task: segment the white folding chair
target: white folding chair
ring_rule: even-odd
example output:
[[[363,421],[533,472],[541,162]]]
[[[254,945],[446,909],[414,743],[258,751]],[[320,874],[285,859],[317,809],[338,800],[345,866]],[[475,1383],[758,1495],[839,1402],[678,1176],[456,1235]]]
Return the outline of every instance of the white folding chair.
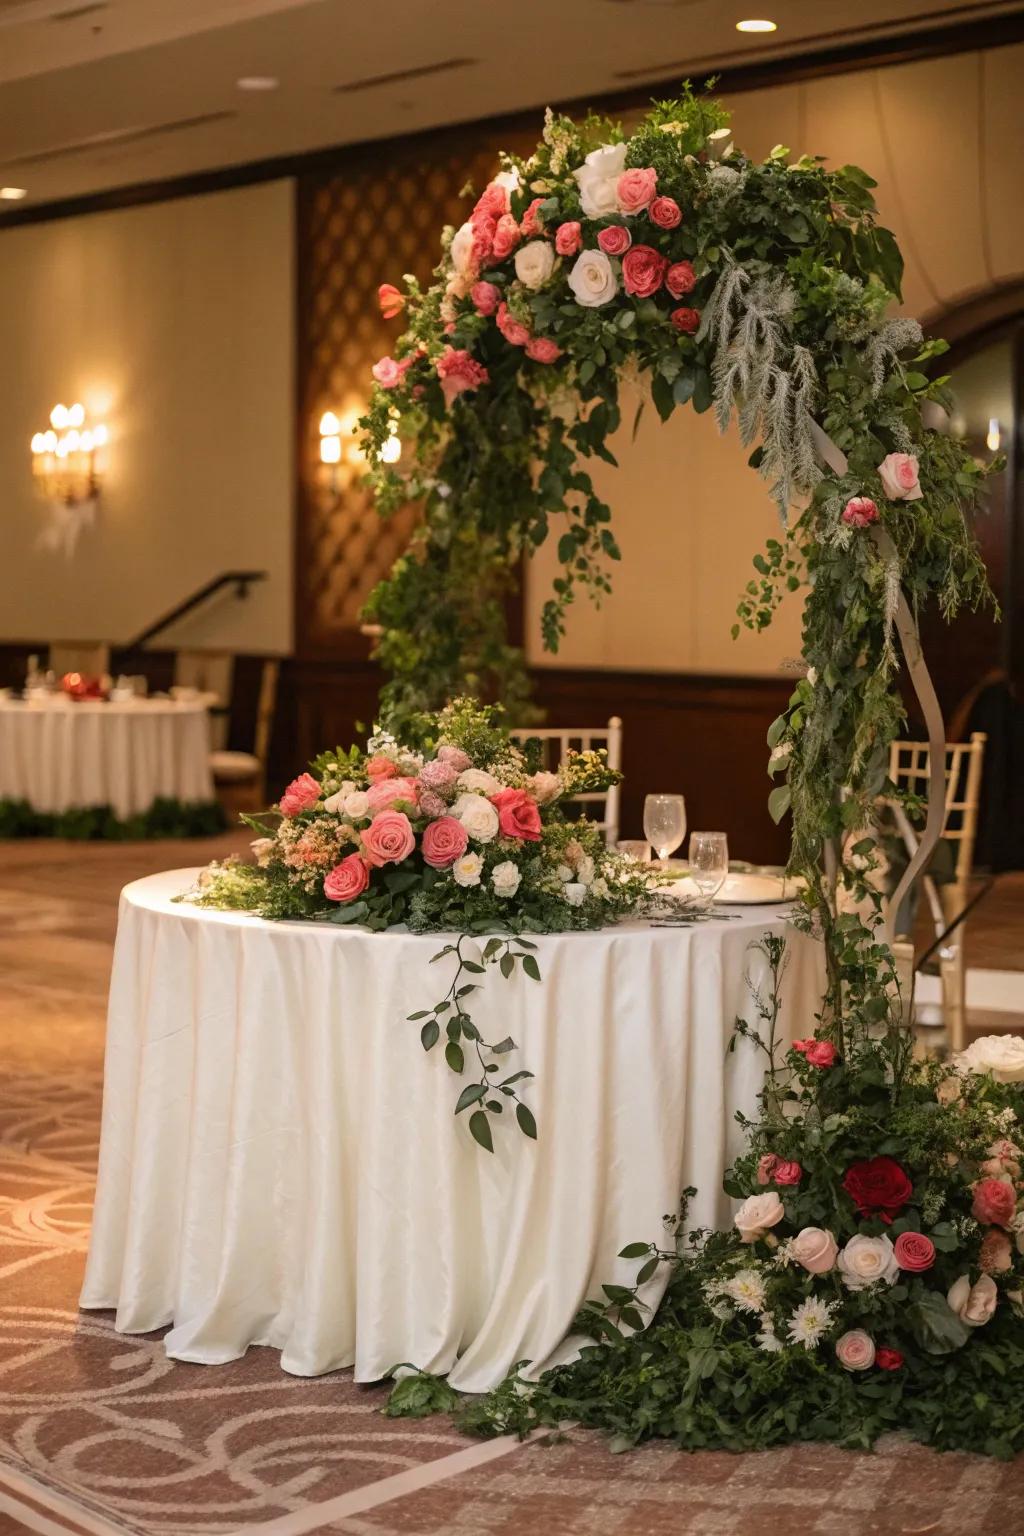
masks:
[[[945,753],[945,810],[943,837],[957,849],[953,880],[939,887],[929,874],[921,882],[938,940],[967,907],[975,844],[986,735],[975,731],[967,743],[947,743]],[[966,976],[964,923],[960,923],[939,950],[943,1019],[952,1051],[964,1050],[966,1017]],[[929,768],[929,745],[925,742],[899,740],[891,745],[889,777],[897,787],[924,795],[927,791]],[[917,851],[918,837],[902,805],[895,801],[892,808],[896,825],[910,858]]]
[[[606,750],[609,769],[621,770],[623,725],[618,716],[611,718],[603,728],[525,728],[509,733],[520,745],[535,738],[542,743],[543,765],[548,771],[556,771],[572,751]],[[573,803],[601,807],[599,815],[586,814],[603,831],[607,845],[614,846],[619,836],[621,785],[615,784],[605,791],[585,793],[573,797]]]

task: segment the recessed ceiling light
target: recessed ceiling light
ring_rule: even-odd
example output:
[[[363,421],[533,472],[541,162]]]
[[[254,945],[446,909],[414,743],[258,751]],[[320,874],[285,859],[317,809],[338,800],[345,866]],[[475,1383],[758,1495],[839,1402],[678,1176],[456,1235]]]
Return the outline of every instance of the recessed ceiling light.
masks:
[[[254,75],[237,78],[236,87],[246,91],[261,92],[273,91],[278,88],[280,82],[277,77]]]
[[[766,19],[749,19],[736,22],[736,31],[751,33],[769,33],[777,30],[777,24],[773,21]]]
[[[0,187],[0,199],[11,201],[21,200],[27,196],[27,189],[18,187],[8,186]]]

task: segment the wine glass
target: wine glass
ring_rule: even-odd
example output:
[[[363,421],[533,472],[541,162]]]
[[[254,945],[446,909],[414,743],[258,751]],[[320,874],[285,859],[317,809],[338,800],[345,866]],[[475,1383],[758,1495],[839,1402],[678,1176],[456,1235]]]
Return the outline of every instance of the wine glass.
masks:
[[[682,844],[686,830],[685,802],[682,795],[664,794],[650,794],[645,797],[643,827],[647,839],[653,846],[659,861],[664,861]]]
[[[727,836],[724,832],[694,831],[691,835],[689,849],[689,874],[705,904],[709,905],[726,880],[728,873],[728,853]]]

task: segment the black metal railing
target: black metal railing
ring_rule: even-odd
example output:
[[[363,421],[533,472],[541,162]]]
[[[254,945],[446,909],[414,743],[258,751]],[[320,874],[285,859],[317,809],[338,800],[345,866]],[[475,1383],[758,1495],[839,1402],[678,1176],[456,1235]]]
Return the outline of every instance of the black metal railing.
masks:
[[[125,653],[132,653],[144,647],[160,634],[222,590],[234,586],[236,599],[244,599],[248,594],[250,586],[257,582],[267,579],[268,573],[264,571],[229,571],[221,573],[163,615],[118,649]]]

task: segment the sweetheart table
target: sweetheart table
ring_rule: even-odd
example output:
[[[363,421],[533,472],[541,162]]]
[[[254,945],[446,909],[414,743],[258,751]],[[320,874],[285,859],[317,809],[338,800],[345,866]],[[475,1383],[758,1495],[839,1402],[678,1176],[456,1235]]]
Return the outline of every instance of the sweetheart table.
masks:
[[[215,1364],[239,1357],[252,1343],[274,1347],[286,1371],[307,1376],[354,1365],[356,1381],[377,1380],[402,1361],[443,1374],[461,1391],[486,1391],[524,1358],[538,1371],[570,1353],[564,1341],[578,1307],[605,1282],[630,1282],[637,1266],[616,1256],[629,1241],[668,1241],[663,1223],[686,1185],[697,1185],[690,1224],[720,1226],[732,1216],[720,1179],[742,1144],[734,1112],[754,1112],[762,1057],[748,1041],[726,1054],[735,1016],[754,1018],[747,981],[764,981],[764,958],[750,946],[768,930],[790,938],[780,1029],[787,1040],[810,1031],[821,992],[820,946],[787,925],[785,907],[731,908],[731,918],[680,928],[631,922],[599,931],[537,937],[541,981],[488,972],[474,1012],[490,1040],[512,1035],[518,1050],[504,1060],[537,1074],[523,1095],[539,1122],[536,1142],[499,1121],[493,1156],[477,1146],[453,1110],[459,1085],[437,1050],[425,1055],[409,1014],[440,999],[449,984],[451,959],[428,963],[447,940],[438,935],[380,934],[324,923],[277,923],[173,902],[198,872],[178,871],[137,881],[122,892],[110,1001],[98,1194],[81,1306],[116,1309],[115,1327],[130,1334],[169,1327],[164,1346],[174,1359]],[[640,1294],[653,1307],[665,1282],[656,1277]]]

